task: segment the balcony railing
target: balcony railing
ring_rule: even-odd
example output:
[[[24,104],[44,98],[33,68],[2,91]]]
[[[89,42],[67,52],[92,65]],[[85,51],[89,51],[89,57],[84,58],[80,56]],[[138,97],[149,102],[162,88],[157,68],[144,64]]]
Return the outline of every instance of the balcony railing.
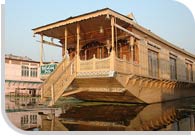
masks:
[[[140,75],[140,65],[133,62],[126,61],[125,59],[120,59],[116,57],[115,56],[114,66],[114,70],[121,73],[129,74],[133,74]]]
[[[95,58],[95,54],[92,59],[88,60],[79,60],[78,64],[79,68],[78,67],[78,72],[91,72],[102,71],[106,71],[110,70],[110,63],[111,57],[109,56],[108,58],[100,59]]]
[[[95,54],[94,57],[92,59],[88,60],[79,60],[78,65],[79,68],[77,70],[78,74],[80,71],[80,73],[85,72],[86,74],[92,72],[96,72],[97,74],[103,72],[114,71],[127,74],[135,74],[140,75],[140,65],[133,62],[130,62],[124,59],[117,58],[116,56],[112,55],[111,55],[108,57],[103,59],[99,59],[95,58]]]

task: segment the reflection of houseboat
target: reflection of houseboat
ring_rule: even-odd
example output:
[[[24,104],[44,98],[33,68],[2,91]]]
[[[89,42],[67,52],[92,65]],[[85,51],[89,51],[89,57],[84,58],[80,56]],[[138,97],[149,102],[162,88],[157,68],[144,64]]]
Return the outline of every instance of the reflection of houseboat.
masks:
[[[163,39],[136,23],[131,16],[125,16],[110,9],[104,9],[70,18],[33,29],[34,34],[39,34],[41,37],[41,59],[40,61],[42,65],[42,56],[43,44],[47,44],[63,48],[62,49],[62,55],[64,58],[51,75],[47,77],[42,86],[42,99],[50,98],[50,105],[53,105],[60,96],[67,96],[71,95],[78,98],[86,100],[99,101],[129,102],[148,103],[152,103],[176,99],[183,97],[195,96],[194,86],[195,76],[194,67],[195,56],[179,48]],[[60,40],[61,45],[54,43],[53,38]],[[45,40],[44,36],[52,38],[51,42]]]
[[[80,131],[122,131],[153,130],[157,130],[186,131],[195,130],[194,123],[194,114],[186,113],[178,110],[187,104],[183,105],[182,101],[172,101],[174,102],[161,103],[151,104],[146,106],[140,105],[122,105],[124,104],[118,105],[105,104],[97,105],[88,105],[82,106],[82,105],[71,107],[59,116],[60,117],[53,118],[49,121],[46,116],[52,116],[49,114],[44,114],[45,118],[44,119],[42,114],[42,126],[41,130],[51,130],[49,122],[56,121],[56,124],[52,126],[61,126],[61,127],[55,130],[59,130]],[[64,127],[62,127],[63,123]]]

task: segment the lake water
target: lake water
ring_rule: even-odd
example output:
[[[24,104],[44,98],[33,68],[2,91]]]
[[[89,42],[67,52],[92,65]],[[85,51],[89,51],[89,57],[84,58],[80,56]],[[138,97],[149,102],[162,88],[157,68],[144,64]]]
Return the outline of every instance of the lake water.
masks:
[[[24,130],[37,131],[138,131],[142,130],[147,131],[147,130],[166,131],[195,131],[195,118],[194,120],[195,112],[195,97],[172,101],[164,103],[160,103],[148,105],[125,104],[117,103],[89,102],[80,101],[70,98],[65,99],[65,98],[58,102],[56,108],[49,108],[43,105],[38,105],[39,101],[39,98],[19,97],[6,97],[6,112],[10,120],[15,126]]]

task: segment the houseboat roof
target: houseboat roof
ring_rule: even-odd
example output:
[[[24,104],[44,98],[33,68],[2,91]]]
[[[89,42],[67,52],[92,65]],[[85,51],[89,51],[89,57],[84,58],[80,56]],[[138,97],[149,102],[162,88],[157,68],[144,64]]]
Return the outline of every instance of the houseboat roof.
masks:
[[[63,31],[59,32],[60,31],[59,29],[65,28],[66,25],[76,24],[78,22],[94,18],[98,18],[102,19],[101,16],[112,16],[116,17],[120,21],[126,22],[128,24],[132,26],[136,29],[140,31],[146,35],[144,36],[149,36],[155,39],[160,42],[165,44],[170,47],[187,55],[195,59],[195,55],[190,53],[183,49],[178,47],[155,34],[149,30],[140,25],[136,22],[135,23],[134,19],[127,16],[121,14],[113,10],[108,8],[103,8],[105,9],[102,9],[91,12],[76,16],[67,18],[68,19],[58,21],[53,23],[49,24],[39,27],[32,29],[35,35],[36,34],[41,34],[46,36],[55,38],[59,39],[63,39],[62,35],[64,35],[64,33]],[[73,32],[71,33],[75,33],[77,32]],[[92,25],[95,26],[96,24]],[[95,20],[94,23],[96,23]],[[84,28],[87,29],[89,28]]]

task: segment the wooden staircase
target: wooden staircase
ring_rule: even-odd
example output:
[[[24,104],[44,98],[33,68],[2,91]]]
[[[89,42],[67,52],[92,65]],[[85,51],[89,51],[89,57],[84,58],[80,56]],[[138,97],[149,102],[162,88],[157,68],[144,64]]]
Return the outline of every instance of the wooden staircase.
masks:
[[[76,76],[76,57],[70,62],[69,60],[65,59],[59,64],[55,70],[45,81],[41,87],[42,91],[42,98],[41,102],[47,102],[49,99],[48,106],[50,106],[54,105],[57,100],[64,92],[69,86],[72,82]]]

